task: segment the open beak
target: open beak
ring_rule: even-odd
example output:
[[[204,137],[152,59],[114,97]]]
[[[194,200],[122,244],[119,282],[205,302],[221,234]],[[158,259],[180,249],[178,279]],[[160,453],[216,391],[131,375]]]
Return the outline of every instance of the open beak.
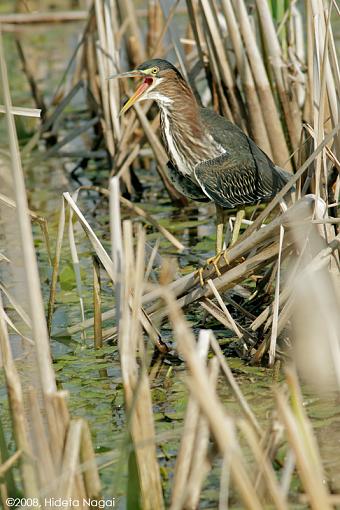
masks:
[[[153,82],[152,77],[147,75],[141,71],[135,70],[131,71],[122,73],[110,76],[108,79],[128,78],[128,77],[139,78],[143,78],[143,82],[139,86],[135,92],[122,108],[119,114],[119,116],[125,113],[131,106],[137,102],[139,98],[143,95]]]

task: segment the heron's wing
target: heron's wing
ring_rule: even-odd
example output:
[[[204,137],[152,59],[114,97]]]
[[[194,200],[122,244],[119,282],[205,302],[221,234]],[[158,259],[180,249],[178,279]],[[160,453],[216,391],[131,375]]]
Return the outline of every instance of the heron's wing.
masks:
[[[195,175],[198,182],[207,196],[222,207],[229,208],[255,203],[268,200],[276,194],[286,183],[290,179],[290,174],[275,166],[268,156],[237,126],[214,112],[206,108],[201,108],[200,113],[207,129],[217,143],[224,149],[225,153],[216,158],[197,165],[195,169]]]
[[[207,202],[211,200],[202,190],[198,184],[188,177],[185,176],[179,172],[176,166],[175,166],[169,161],[167,164],[167,174],[169,179],[174,186],[180,193],[189,198],[193,200],[203,202]]]
[[[289,180],[283,171],[278,171],[274,165],[263,152],[263,158],[255,158],[250,149],[250,151],[231,154],[227,152],[214,159],[206,161],[197,165],[195,169],[195,175],[198,182],[205,194],[213,201],[222,207],[227,208],[232,208],[256,203],[260,201],[264,201],[268,200],[276,194],[286,183]],[[254,143],[247,137],[250,142]]]

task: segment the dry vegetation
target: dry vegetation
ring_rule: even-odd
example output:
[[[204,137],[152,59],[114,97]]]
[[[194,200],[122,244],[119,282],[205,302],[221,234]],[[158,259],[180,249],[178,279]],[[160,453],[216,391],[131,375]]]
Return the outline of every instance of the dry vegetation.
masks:
[[[133,445],[132,461],[137,469],[139,506],[145,510],[198,508],[204,481],[211,468],[211,443],[222,464],[218,508],[293,508],[298,496],[290,492],[292,477],[298,477],[305,493],[300,495],[301,508],[330,509],[340,502],[340,494],[332,494],[325,478],[316,440],[304,407],[298,376],[316,384],[318,391],[340,386],[339,313],[339,221],[337,215],[339,191],[339,104],[340,76],[331,19],[340,14],[332,0],[312,0],[305,2],[306,35],[302,37],[303,18],[296,2],[256,0],[250,13],[242,0],[187,0],[181,37],[174,21],[178,1],[165,16],[160,3],[149,1],[146,27],[142,26],[132,0],[95,0],[89,11],[84,32],[51,105],[45,106],[23,50],[20,54],[38,108],[45,107],[39,131],[23,149],[24,156],[32,152],[40,139],[46,140],[46,155],[61,154],[64,145],[85,131],[94,129],[93,148],[81,155],[83,169],[91,156],[100,157],[101,143],[106,148],[112,174],[107,187],[91,189],[109,198],[112,254],[108,254],[77,204],[77,196],[89,186],[62,196],[58,234],[55,245],[47,320],[44,312],[30,223],[34,219],[47,232],[46,221],[29,212],[13,114],[26,114],[12,107],[3,46],[0,38],[2,110],[6,116],[9,139],[9,155],[2,155],[9,192],[0,194],[1,209],[14,210],[26,281],[27,314],[2,285],[1,293],[25,325],[24,334],[0,302],[1,351],[16,450],[15,456],[7,458],[6,449],[0,448],[0,494],[6,510],[6,497],[18,495],[18,486],[25,497],[101,498],[100,483],[88,425],[82,420],[70,417],[64,393],[57,391],[49,344],[57,287],[60,258],[66,221],[81,305],[82,301],[78,254],[72,226],[77,220],[85,231],[94,253],[94,316],[68,329],[72,333],[94,327],[97,349],[109,338],[118,342],[125,397],[126,422]],[[277,163],[293,172],[291,180],[269,205],[234,227],[232,241],[217,267],[204,267],[202,287],[197,271],[175,279],[171,263],[163,261],[157,285],[148,278],[157,253],[157,243],[147,265],[145,251],[145,231],[130,220],[121,221],[121,206],[154,227],[180,252],[183,244],[141,208],[120,195],[139,186],[133,168],[143,147],[151,147],[159,175],[171,199],[178,205],[187,202],[173,188],[166,175],[167,158],[159,138],[157,113],[150,105],[138,106],[126,117],[118,118],[122,94],[118,82],[106,80],[112,73],[130,68],[150,56],[165,56],[170,46],[175,51],[181,69],[199,98],[198,88],[213,108],[242,127]],[[156,351],[166,353],[169,347],[161,336],[162,322],[170,321],[178,351],[184,360],[189,397],[174,474],[170,484],[171,498],[165,503],[158,459],[151,393],[150,361],[146,342],[151,341]],[[186,308],[194,303],[216,319],[238,339],[239,348],[251,363],[285,364],[286,382],[275,389],[276,411],[263,429],[246,401],[211,330],[201,330],[197,340],[186,321]],[[81,86],[85,87],[91,119],[63,138],[57,127],[61,115]],[[115,289],[115,308],[100,314],[100,265],[105,270]],[[243,414],[237,420],[224,405],[216,389],[218,378],[225,378]],[[30,347],[29,362],[18,372],[10,343],[13,331]],[[286,212],[280,212],[276,206],[294,183],[296,190]],[[282,441],[288,445],[279,474],[272,467]],[[0,265],[11,266],[5,247],[0,251]],[[103,322],[115,317],[115,325],[103,329]]]

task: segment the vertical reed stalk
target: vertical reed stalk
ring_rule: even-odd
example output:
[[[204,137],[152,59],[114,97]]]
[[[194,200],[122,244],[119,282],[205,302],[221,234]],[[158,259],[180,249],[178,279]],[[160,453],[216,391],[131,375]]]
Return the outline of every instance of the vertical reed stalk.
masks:
[[[101,287],[100,270],[100,266],[97,257],[92,257],[93,271],[93,291],[94,313],[94,340],[95,348],[98,349],[102,347],[102,329],[101,306]]]

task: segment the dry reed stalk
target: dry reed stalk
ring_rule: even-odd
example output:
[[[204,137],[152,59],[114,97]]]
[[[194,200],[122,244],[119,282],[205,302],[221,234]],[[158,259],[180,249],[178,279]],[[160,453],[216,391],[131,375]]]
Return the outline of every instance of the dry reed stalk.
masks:
[[[203,68],[205,68],[204,64],[205,60],[205,52],[202,50],[205,46],[204,37],[204,33],[200,24],[199,19],[199,4],[194,0],[187,0],[186,3],[189,17],[191,26],[195,39],[198,55]]]
[[[40,227],[41,228],[45,243],[49,261],[51,264],[51,251],[48,230],[47,220],[44,218],[38,215],[34,212],[28,209],[28,213],[32,220],[33,221],[37,222]],[[0,202],[13,209],[17,208],[16,207],[15,201],[0,192]]]
[[[238,242],[243,240],[260,227],[267,217],[275,208],[289,191],[291,188],[307,170],[321,152],[333,139],[337,134],[340,129],[340,123],[329,133],[328,133],[320,144],[291,178],[289,181],[275,197],[259,215],[256,219],[248,228],[244,234],[240,237]],[[314,200],[312,195],[304,197],[303,196],[300,202]],[[290,208],[291,212],[292,208]]]
[[[208,81],[211,82],[212,105],[215,111],[219,111],[220,110],[224,117],[233,122],[233,114],[226,97],[225,98],[222,82],[222,78],[219,69],[217,59],[216,59],[210,39],[206,39],[206,45],[209,56],[210,62],[210,72],[208,76]]]
[[[301,115],[294,94],[289,90],[291,85],[288,73],[288,69],[283,60],[282,51],[270,11],[268,2],[265,0],[256,0],[256,4],[258,12],[263,36],[268,54],[268,59],[275,78],[276,85],[289,135],[292,149],[294,150],[299,146],[300,134],[302,126],[301,123]]]
[[[88,99],[90,110],[94,108],[97,110],[99,105],[101,104],[101,97],[100,84],[98,78],[97,47],[96,49],[96,34],[95,11],[89,13],[88,25],[84,32],[84,48],[82,57],[83,67],[86,71],[87,78],[91,94],[89,94]]]
[[[218,263],[218,267],[221,273],[225,272],[235,261],[243,257],[256,247],[260,248],[263,243],[270,239],[274,239],[277,237],[280,225],[285,225],[291,221],[290,213],[286,212],[272,220],[269,224],[248,236],[243,234],[236,244],[230,248],[225,252],[228,263],[227,264],[222,256]],[[196,290],[198,295],[202,296],[202,289],[198,289],[199,283],[199,278],[196,271],[192,273],[184,276],[169,285],[169,289],[177,296],[179,296]],[[307,218],[311,216],[310,204],[314,204],[314,199],[306,197],[289,210],[292,215],[301,213],[302,217]],[[159,291],[151,291],[143,296],[143,304],[146,305],[158,298]],[[215,269],[208,269],[204,271],[203,275],[205,282],[209,277],[213,277],[216,273]],[[266,216],[266,214],[261,213],[263,220]],[[254,223],[247,228],[252,230]],[[155,311],[151,307],[148,311]]]
[[[328,490],[322,470],[322,466],[315,438],[313,434],[312,428],[304,410],[300,390],[296,376],[292,370],[287,370],[287,379],[290,389],[290,394],[292,401],[292,407],[289,407],[285,397],[281,393],[277,393],[276,397],[278,410],[285,427],[289,442],[295,454],[300,477],[305,489],[309,496],[309,502],[312,508],[316,510],[321,508],[327,510],[332,508],[328,498]]]
[[[216,305],[213,301],[208,298],[203,298],[200,302],[200,304],[204,310],[205,310],[209,313],[222,324],[227,328],[233,331],[233,327],[231,323],[227,320],[225,315],[221,309],[221,308]]]
[[[98,472],[95,455],[93,447],[91,435],[90,430],[88,424],[85,420],[82,420],[82,433],[81,438],[80,453],[81,467],[84,474],[84,479],[87,495],[88,498],[92,500],[99,500],[101,493],[101,484]]]
[[[126,220],[123,224],[123,238],[117,239],[121,232],[116,220],[111,217],[112,232],[123,256],[121,265],[116,263],[116,277],[119,284],[119,311],[118,316],[119,344],[126,408],[130,418],[130,426],[131,434],[134,445],[141,492],[140,496],[142,507],[146,509],[164,508],[159,469],[156,454],[154,428],[150,388],[146,370],[140,320],[142,287],[144,278],[144,253],[145,235],[143,230],[139,230],[135,260],[131,222]],[[113,199],[117,202],[114,193],[118,194],[117,181],[113,181],[112,185]],[[142,362],[142,368],[138,368],[137,360],[138,352]],[[111,213],[115,207],[111,204]]]
[[[231,371],[219,345],[215,337],[211,333],[210,343],[211,341],[211,346],[219,362],[222,371],[236,399],[240,406],[244,416],[252,426],[259,438],[261,437],[262,431],[259,423],[257,419],[243,395],[241,390]]]
[[[54,464],[46,431],[43,419],[41,412],[36,389],[31,386],[28,390],[28,400],[32,417],[31,423],[32,443],[33,449],[36,459],[36,464],[39,477],[39,483],[40,487],[47,487],[52,484],[57,475],[56,467]]]
[[[254,256],[241,263],[223,274],[219,277],[213,279],[213,282],[217,290],[226,290],[233,287],[238,283],[253,273],[255,269],[258,269],[264,265],[266,265],[278,255],[279,247],[277,242],[264,249]],[[200,287],[186,293],[183,297],[179,298],[177,302],[180,307],[184,307],[191,303],[192,303],[203,297],[209,297],[214,293],[208,289]],[[158,318],[163,316],[165,310],[161,310],[154,312],[152,316]]]
[[[12,106],[10,112],[11,114],[15,115],[31,117],[40,118],[41,116],[41,109],[30,108],[22,107],[16,107]],[[6,113],[6,108],[2,105],[0,105],[0,113]]]
[[[164,39],[168,29],[173,20],[173,18],[180,2],[180,0],[175,0],[169,11],[166,16],[163,9],[162,17],[164,18],[165,22],[163,22],[162,30],[160,31],[159,36],[153,47],[152,52],[150,50],[150,58],[156,57],[165,53],[164,46]]]
[[[339,95],[337,86],[340,78],[339,67],[334,58],[334,49],[330,43],[332,36],[331,15],[333,2],[331,2],[325,7],[322,1],[312,0],[311,6],[314,19],[314,23],[318,23],[318,27],[314,32],[315,39],[314,54],[316,58],[314,61],[319,67],[322,62],[322,68],[317,69],[320,83],[323,78],[326,82],[327,96],[329,107],[329,111],[332,121],[333,128],[339,123],[339,102],[338,104]],[[338,153],[340,146],[339,138],[334,140]],[[329,64],[332,63],[332,68]],[[330,58],[332,59],[330,63]]]
[[[132,0],[118,0],[119,9],[122,14],[123,19],[127,20],[127,49],[129,56],[130,61],[135,66],[144,61],[145,57],[144,45],[142,41],[142,34],[138,22],[138,16],[135,5]]]
[[[38,498],[42,494],[54,494],[53,486],[57,481],[60,473],[62,454],[68,455],[65,445],[65,439],[69,423],[69,418],[64,393],[57,392],[54,373],[51,360],[49,340],[42,299],[36,258],[34,248],[25,187],[16,132],[11,107],[11,102],[1,36],[0,34],[0,71],[5,104],[10,148],[12,177],[15,190],[15,210],[19,225],[19,241],[21,249],[23,266],[25,270],[25,279],[29,312],[35,356],[25,376],[25,383],[29,377],[35,386],[27,395],[23,395],[20,379],[13,360],[8,335],[4,325],[3,314],[0,314],[1,346],[5,367],[7,387],[17,447],[22,450],[21,475],[25,496]],[[80,490],[84,484],[80,475],[75,473],[74,480]],[[32,436],[28,431],[27,421],[30,421]],[[37,463],[32,456],[33,450],[37,457]],[[32,367],[36,375],[32,374]]]
[[[83,297],[82,282],[80,270],[80,264],[74,235],[73,218],[73,209],[69,207],[69,213],[68,236],[70,249],[73,269],[75,276],[76,283],[78,296],[81,315],[82,321],[86,320],[85,319],[84,301]],[[77,194],[77,190],[73,195],[73,199],[77,200],[78,192]],[[82,338],[85,339],[86,337],[85,330],[82,333]]]
[[[273,95],[271,89],[270,84],[261,54],[260,54],[255,36],[250,23],[244,0],[239,0],[236,2],[233,0],[233,4],[246,50],[256,86],[262,110],[263,116],[271,146],[274,160],[278,165],[283,166],[289,161],[289,153]]]
[[[65,202],[62,198],[61,205],[60,214],[58,224],[58,229],[56,242],[55,253],[53,263],[53,268],[51,280],[50,285],[50,292],[48,304],[47,323],[48,330],[49,334],[51,333],[52,323],[52,319],[54,308],[56,296],[56,290],[57,282],[60,260],[61,251],[63,238],[65,225]]]
[[[107,80],[107,78],[116,72],[119,67],[119,57],[116,34],[118,29],[117,22],[117,11],[115,7],[115,2],[106,2],[102,4],[96,0],[95,7],[97,29],[99,40],[99,44],[97,44],[97,58],[100,82],[100,88],[102,96],[102,104],[105,122],[104,131],[106,142],[111,155],[114,156],[117,142],[120,138],[120,132],[121,130],[118,115],[120,109],[119,92],[119,87],[117,83],[112,80]]]
[[[111,250],[112,256],[112,271],[114,276],[115,286],[115,307],[114,311],[117,325],[121,321],[123,303],[121,299],[122,295],[122,286],[123,284],[122,277],[124,261],[123,254],[123,248],[121,226],[121,221],[119,201],[120,194],[119,189],[119,179],[116,177],[112,177],[110,181],[110,201],[109,199],[110,214]]]
[[[0,312],[0,331],[1,353],[8,395],[9,405],[11,410],[11,414],[14,436],[17,448],[22,454],[20,461],[20,468],[24,491],[27,497],[38,497],[38,483],[36,470],[30,443],[29,441],[28,426],[25,414],[22,388],[20,378],[13,359],[10,344],[7,328],[2,314]],[[0,308],[2,311],[2,299],[0,293]]]
[[[97,257],[92,257],[93,265],[93,292],[94,314],[94,344],[96,349],[101,348],[103,344],[102,339],[102,331],[101,308],[101,289],[100,266]]]
[[[16,36],[16,43],[18,51],[19,56],[22,64],[23,70],[30,86],[32,96],[35,102],[37,109],[41,111],[42,122],[45,118],[47,109],[43,94],[39,88],[36,79],[35,75],[35,71],[32,67],[30,63],[27,59],[20,41],[19,36]]]
[[[237,337],[240,339],[244,336],[243,335],[240,330],[235,321],[232,317],[227,307],[223,301],[221,296],[220,295],[213,282],[210,278],[207,282],[208,285],[212,291],[218,303],[226,317]]]
[[[230,474],[230,463],[231,459],[229,454],[224,456],[222,463],[220,482],[219,501],[219,505],[218,510],[229,510],[229,496]]]
[[[288,47],[282,50],[284,58],[289,58],[290,62],[290,69],[292,74],[291,87],[296,99],[298,105],[304,118],[303,114],[304,106],[306,102],[307,94],[306,92],[307,84],[306,74],[302,71],[306,64],[306,47],[303,18],[302,12],[297,7],[296,3],[289,6],[289,11],[286,11],[288,15],[287,30],[286,29]]]
[[[283,245],[284,233],[284,228],[281,224],[280,230],[279,247],[277,266],[277,275],[276,280],[275,293],[273,305],[273,310],[272,327],[270,339],[269,352],[269,365],[272,366],[274,365],[276,354],[276,347],[278,332],[278,321],[279,307],[280,287],[280,283],[281,261]]]
[[[24,309],[17,300],[8,290],[6,286],[0,283],[0,290],[2,293],[6,298],[18,315],[22,320],[28,327],[29,328],[31,328],[31,323],[30,319],[28,315]]]
[[[131,109],[129,115],[122,118],[123,128],[121,138],[119,144],[117,148],[116,164],[117,168],[120,168],[127,156],[129,149],[130,138],[135,135],[138,127],[138,122],[136,112]],[[122,83],[123,87],[125,84],[124,92],[126,92],[126,84]],[[114,171],[111,176],[116,174],[118,172]],[[138,141],[142,137],[140,134]],[[137,143],[137,140],[135,139],[133,140]],[[139,144],[135,144],[138,146]]]
[[[108,77],[119,69],[120,59],[119,49],[120,50],[119,40],[117,36],[118,30],[118,10],[116,4],[113,0],[104,3],[104,17],[106,33],[106,45],[105,49],[110,58],[107,58],[107,67]],[[111,118],[115,139],[119,141],[121,134],[121,128],[118,116],[120,109],[120,100],[119,85],[117,81],[113,80],[109,80],[108,84]]]
[[[243,433],[251,449],[257,463],[260,473],[262,472],[265,480],[266,480],[269,494],[277,510],[288,510],[288,505],[285,497],[282,493],[273,468],[269,460],[265,455],[258,441],[258,437],[254,432],[253,428],[246,422],[240,421],[238,425]]]
[[[149,0],[148,5],[148,24],[147,41],[146,46],[148,57],[150,58],[157,53],[158,54],[163,54],[163,49],[159,41],[162,41],[163,30],[164,24],[161,7],[158,1],[154,0]]]
[[[25,341],[30,344],[33,345],[34,343],[31,338],[30,338],[20,331],[14,324],[5,311],[3,311],[1,312],[5,321],[10,328],[20,337]]]
[[[228,27],[229,34],[234,50],[237,68],[240,76],[245,97],[246,105],[249,117],[249,128],[250,134],[262,150],[267,153],[269,157],[273,157],[268,135],[264,121],[261,107],[257,93],[255,84],[249,63],[242,41],[234,10],[230,0],[222,0],[221,4],[226,22]]]
[[[261,441],[258,443],[262,453],[269,462],[272,464],[277,457],[279,449],[282,445],[283,440],[284,428],[278,419],[276,410],[274,410],[267,421],[267,425],[266,429],[262,434]],[[288,490],[284,490],[289,477],[289,465],[283,467],[280,479],[280,486],[282,494],[286,499],[288,495]],[[259,471],[256,475],[254,484],[259,494],[265,494],[267,489],[265,480],[263,478],[263,473]],[[288,451],[286,461],[292,460]]]
[[[65,439],[70,421],[70,418],[66,403],[67,392],[60,391],[59,392],[51,394],[47,396],[48,404],[45,408],[48,427],[48,430],[53,461],[59,475],[60,472],[65,443]],[[55,482],[58,483],[59,479],[58,477]]]
[[[218,64],[219,72],[222,82],[226,88],[228,101],[234,122],[244,129],[245,125],[239,103],[236,96],[236,87],[235,82],[233,79],[229,63],[225,50],[218,25],[212,8],[208,0],[201,0],[201,4],[202,13],[204,16],[207,27],[206,33],[210,39],[208,47],[213,46],[216,60]]]
[[[88,15],[87,11],[73,11],[46,12],[13,13],[9,14],[0,14],[0,24],[32,24],[43,23],[41,24],[50,23],[59,23],[81,21],[86,20]]]
[[[110,278],[114,281],[114,275],[112,269],[112,262],[109,256],[91,227],[82,213],[74,200],[68,192],[63,194],[63,196],[70,208],[76,216],[87,236],[96,254],[104,267]]]
[[[22,455],[22,451],[21,450],[17,450],[13,455],[0,465],[0,476],[3,477],[16,463],[21,456]]]
[[[212,466],[208,454],[210,435],[209,425],[206,417],[200,416],[198,421],[191,469],[186,490],[187,494],[185,505],[186,508],[198,508],[203,484]],[[216,357],[210,360],[208,365],[209,375],[212,385],[216,389],[219,370],[219,364]],[[205,331],[201,331],[200,334],[206,333]]]
[[[63,456],[60,481],[57,490],[58,497],[63,497],[65,500],[76,499],[81,502],[86,496],[85,487],[77,480],[79,456],[80,456],[80,451],[82,431],[82,420],[78,419],[70,422],[65,443],[65,452]]]
[[[113,263],[106,251],[98,239],[93,230],[68,192],[63,194],[65,200],[69,205],[72,212],[76,214],[77,218],[84,230],[95,252],[113,283],[116,283],[114,268]],[[160,334],[144,310],[140,310],[140,319],[143,327],[149,336],[151,340],[157,347],[157,348],[163,352],[167,352],[167,347],[161,340]],[[80,327],[79,331],[85,331],[86,327]],[[82,323],[84,324],[88,324],[83,318]],[[93,319],[89,324],[93,325]],[[74,257],[76,258],[76,253],[74,253]],[[118,182],[117,180],[112,182]],[[72,240],[72,233],[71,238]]]
[[[244,262],[240,265],[234,268],[230,268],[231,264],[243,257],[255,247],[261,248],[261,244],[271,238],[275,239],[278,235],[280,224],[288,226],[294,217],[309,218],[311,213],[310,206],[314,201],[307,197],[281,216],[275,218],[272,222],[227,250],[228,265],[222,260],[219,265],[220,272],[225,274],[215,280],[219,288],[225,288],[233,285],[254,269],[249,266],[249,261]],[[198,279],[197,274],[193,273],[182,277],[169,285],[169,289],[177,295],[185,295],[179,300],[180,306],[185,306],[190,303],[203,297],[211,295],[206,289],[203,289],[198,286]],[[273,258],[280,248],[278,244],[271,248],[267,248],[261,253],[251,259],[256,265],[267,262],[269,252]],[[270,316],[270,307],[267,307],[253,323],[251,329],[255,331]],[[149,304],[160,298],[160,291],[158,289],[145,293],[142,299],[143,305]],[[89,319],[81,325],[77,325],[67,329],[67,334],[73,334],[84,328],[93,326],[93,320]],[[160,304],[155,304],[148,307],[148,312],[156,313],[157,316],[164,316],[163,312],[159,313]],[[107,311],[102,316],[102,320],[107,320],[114,316],[114,311]],[[283,304],[290,292],[284,290],[279,300]],[[204,275],[204,279],[214,276],[215,270],[210,270]],[[204,306],[209,306],[203,299]],[[225,326],[230,327],[229,320]],[[223,320],[223,315],[217,318]],[[213,313],[211,307],[209,312]]]
[[[230,465],[232,478],[239,493],[245,507],[251,509],[261,509],[262,506],[254,490],[249,477],[245,468],[243,457],[236,437],[234,425],[230,417],[225,412],[217,396],[209,378],[208,372],[204,364],[197,354],[194,337],[188,327],[180,309],[177,304],[172,295],[164,289],[164,298],[166,302],[170,319],[177,342],[178,348],[186,362],[190,373],[190,378],[186,380],[190,391],[198,402],[202,412],[208,420],[211,432],[215,438],[218,447],[223,457],[227,454],[231,456],[231,461]]]
[[[51,361],[50,354],[48,336],[46,327],[37,266],[29,220],[25,185],[22,170],[18,143],[13,116],[11,114],[11,101],[1,35],[0,33],[0,54],[1,76],[5,106],[7,111],[6,116],[10,147],[11,160],[13,172],[13,180],[15,184],[15,193],[22,247],[23,258],[26,271],[27,284],[27,288],[29,296],[33,335],[37,347],[36,351],[41,376],[44,382],[46,391],[55,391],[55,385],[54,377],[50,362],[46,364],[46,360]]]
[[[325,67],[327,63],[328,57],[327,51],[321,52],[321,46],[322,42],[321,37],[315,38],[314,45],[314,57],[313,62],[314,66],[313,81],[313,102],[314,106],[313,111],[313,117],[315,129],[314,146],[317,146],[324,137],[325,97],[326,99],[326,78]],[[324,163],[324,151],[316,157],[315,169],[315,173],[313,181],[316,196],[327,200],[327,175]],[[320,16],[314,13],[314,23],[319,25],[315,29],[314,34],[320,32]],[[326,43],[328,39],[328,32],[327,30]],[[316,100],[318,104],[314,104]],[[325,43],[325,48],[328,46]]]
[[[195,454],[195,442],[197,438],[197,431],[200,420],[200,412],[198,404],[195,399],[189,397],[184,420],[181,441],[177,454],[176,464],[174,471],[174,480],[172,485],[172,489],[170,510],[181,510],[187,497],[186,493],[190,471],[194,467],[193,458]],[[201,330],[197,345],[197,352],[199,357],[206,363],[206,359],[209,351],[209,333]]]

